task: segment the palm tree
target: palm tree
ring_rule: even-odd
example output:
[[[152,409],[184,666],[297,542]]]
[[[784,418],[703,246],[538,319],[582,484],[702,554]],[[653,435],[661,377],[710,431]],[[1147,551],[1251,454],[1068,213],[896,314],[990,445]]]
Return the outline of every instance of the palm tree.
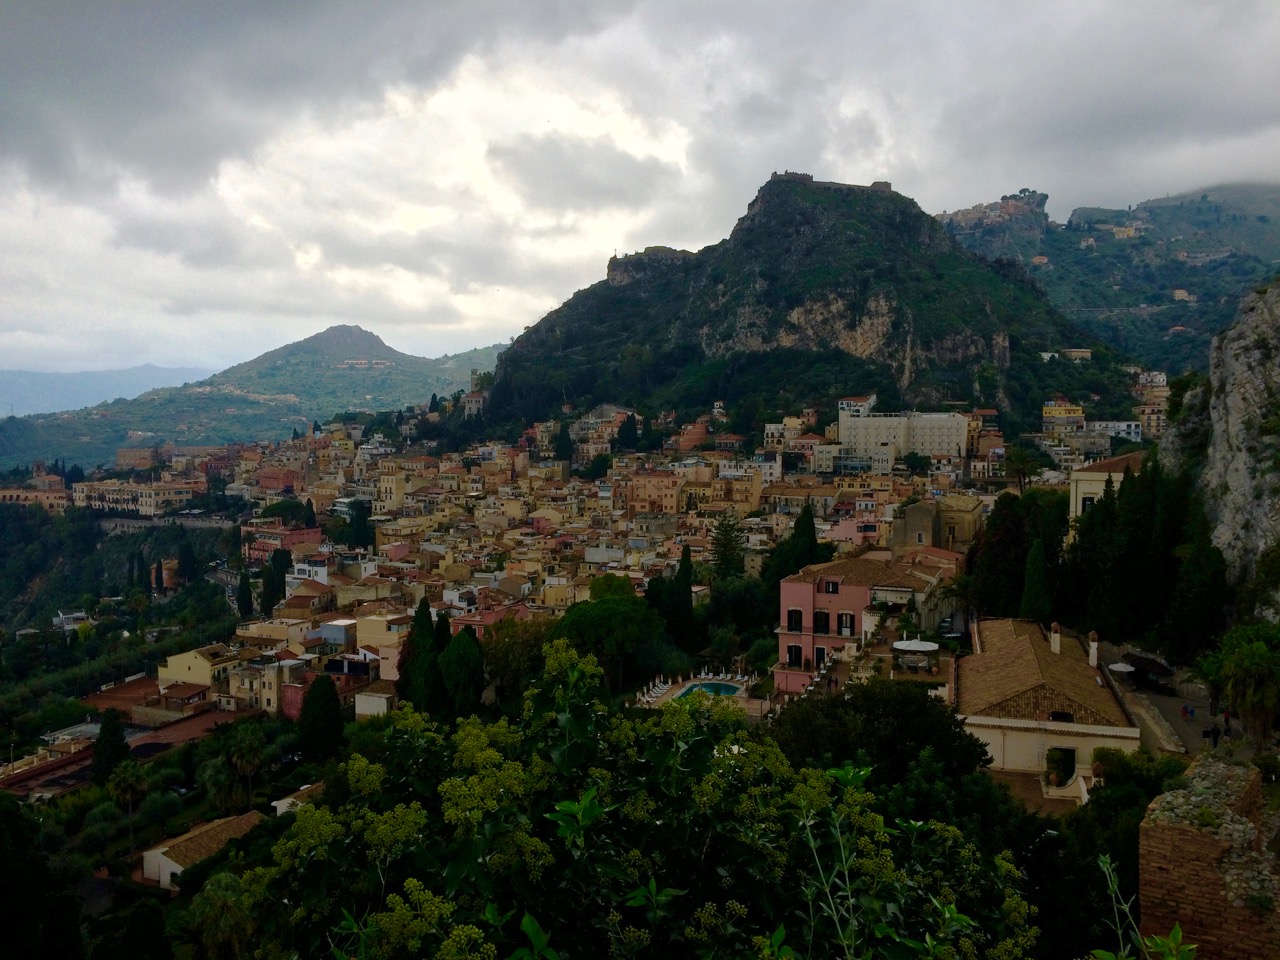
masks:
[[[192,901],[189,911],[189,929],[197,930],[206,956],[214,960],[239,960],[247,954],[249,941],[252,931],[252,922],[245,908],[241,882],[236,875],[224,871],[211,876]]]
[[[148,786],[144,777],[142,768],[132,759],[126,759],[118,764],[108,780],[107,787],[109,793],[116,802],[126,806],[128,816],[130,839],[130,853],[135,851],[133,813],[134,804],[144,796]]]
[[[958,605],[963,617],[964,631],[967,632],[969,624],[975,612],[978,589],[976,578],[971,574],[957,574],[951,581],[944,586],[940,592],[940,596],[944,599],[954,600]]]
[[[1259,745],[1264,745],[1269,741],[1273,720],[1280,705],[1280,653],[1261,641],[1239,645],[1228,657],[1222,667],[1223,689],[1228,702],[1238,711],[1246,733],[1254,738]]]
[[[1006,479],[1017,479],[1019,496],[1024,492],[1026,483],[1034,479],[1043,471],[1043,467],[1036,459],[1031,451],[1024,447],[1009,445],[1005,451],[1004,467]]]

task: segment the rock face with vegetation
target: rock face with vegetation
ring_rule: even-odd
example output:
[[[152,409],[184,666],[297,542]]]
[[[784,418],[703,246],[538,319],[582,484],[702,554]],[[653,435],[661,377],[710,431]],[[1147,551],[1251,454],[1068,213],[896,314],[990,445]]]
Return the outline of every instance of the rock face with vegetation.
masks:
[[[1050,304],[1017,264],[989,262],[962,249],[935,219],[886,185],[867,187],[820,183],[799,174],[775,174],[759,192],[726,240],[694,253],[659,246],[610,261],[606,279],[578,293],[518,338],[498,361],[491,414],[500,421],[541,419],[567,404],[584,408],[603,401],[625,402],[648,410],[692,407],[718,400],[750,406],[754,397],[768,403],[819,403],[855,392],[878,392],[883,410],[903,404],[977,403],[1012,410],[1030,424],[1039,419],[1038,403],[1058,389],[1073,393],[1080,371],[1043,363],[1037,352],[1083,344],[1083,335]],[[1112,385],[1110,356],[1099,356],[1091,371],[1093,393],[1124,394],[1120,375]]]
[[[1229,184],[1146,201],[1120,210],[1084,206],[1073,211],[1065,224],[1051,223],[1045,210],[1046,195],[1026,188],[993,202],[937,215],[950,234],[967,249],[988,257],[1014,260],[1024,264],[1052,301],[1088,333],[1133,356],[1144,365],[1176,374],[1188,369],[1205,371],[1210,340],[1231,323],[1240,296],[1268,274],[1280,252],[1280,184]]]
[[[1247,581],[1244,599],[1273,621],[1280,616],[1280,282],[1246,296],[1234,325],[1214,340],[1211,352],[1209,382],[1200,403],[1207,399],[1207,416],[1213,432],[1207,446],[1201,480],[1214,524],[1214,542],[1222,551],[1234,576]]]

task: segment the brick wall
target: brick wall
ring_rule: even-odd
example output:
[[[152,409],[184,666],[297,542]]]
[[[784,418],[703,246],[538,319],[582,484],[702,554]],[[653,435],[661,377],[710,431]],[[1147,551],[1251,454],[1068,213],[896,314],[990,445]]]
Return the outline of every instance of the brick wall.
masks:
[[[1276,909],[1279,872],[1274,857],[1263,850],[1261,778],[1257,770],[1201,758],[1187,772],[1190,787],[1159,796],[1150,806],[1140,832],[1140,901],[1142,933],[1166,935],[1176,923],[1181,925],[1185,942],[1197,944],[1203,960],[1266,960],[1280,957],[1280,913]]]

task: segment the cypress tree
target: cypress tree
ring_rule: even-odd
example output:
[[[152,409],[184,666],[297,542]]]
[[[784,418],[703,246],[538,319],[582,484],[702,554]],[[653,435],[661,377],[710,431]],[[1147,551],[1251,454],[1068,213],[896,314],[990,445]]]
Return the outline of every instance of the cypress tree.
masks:
[[[671,637],[681,644],[687,644],[693,634],[693,611],[692,596],[693,574],[690,547],[686,544],[683,548],[680,562],[675,576],[670,584],[665,586],[662,597],[661,613]]]
[[[189,542],[184,537],[179,545],[177,572],[180,579],[187,583],[195,582],[199,575],[199,565],[194,550]]]
[[[130,751],[125,739],[123,715],[115,709],[107,709],[101,717],[99,734],[94,746],[94,752],[90,768],[90,778],[95,784],[104,785],[119,764],[128,758]]]
[[[299,747],[304,757],[311,762],[322,761],[337,754],[341,746],[343,733],[343,721],[338,693],[331,677],[323,674],[315,679],[305,694],[299,716]]]
[[[398,664],[397,694],[400,700],[410,702],[417,710],[427,712],[439,708],[433,685],[438,669],[434,632],[436,628],[432,621],[429,601],[425,597],[420,602],[416,610],[413,624],[401,647]]]
[[[555,441],[554,452],[554,459],[558,461],[572,461],[574,446],[569,431],[568,421],[562,421],[559,432]]]
[[[468,627],[456,634],[439,658],[439,671],[444,683],[446,697],[452,708],[452,717],[465,716],[477,708],[485,687],[485,678],[483,654],[474,632]]]
[[[450,626],[450,616],[442,611],[435,619],[433,632],[434,648],[437,655],[443,653],[452,640],[452,632]]]
[[[247,570],[241,570],[237,596],[237,606],[240,617],[245,620],[253,614],[253,595],[251,581]]]
[[[309,497],[306,502],[306,510],[304,518],[304,526],[309,529],[317,527],[317,517],[313,502]]]
[[[1046,625],[1052,618],[1052,602],[1045,548],[1042,539],[1036,539],[1027,556],[1025,567],[1023,591],[1019,611],[1019,618],[1034,620]]]
[[[275,579],[269,567],[263,569],[262,582],[259,597],[259,609],[262,616],[268,618],[272,616],[275,605],[282,599],[277,591]]]

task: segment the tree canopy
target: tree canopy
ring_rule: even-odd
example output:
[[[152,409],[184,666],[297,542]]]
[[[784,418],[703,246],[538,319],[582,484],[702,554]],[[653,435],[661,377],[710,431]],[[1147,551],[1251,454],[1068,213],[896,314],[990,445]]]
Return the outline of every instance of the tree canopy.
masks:
[[[876,812],[864,769],[798,769],[768,740],[751,737],[741,712],[727,702],[695,697],[637,719],[601,709],[599,667],[561,640],[548,646],[546,665],[522,715],[513,721],[462,720],[453,734],[408,709],[392,712],[385,756],[377,763],[355,755],[336,773],[325,804],[304,806],[268,860],[244,873],[234,906],[250,919],[255,942],[272,955],[369,954],[391,960],[420,956],[529,956],[734,957],[793,950],[812,955],[925,956],[924,936],[960,955],[1027,957],[1033,952],[1034,930],[1009,860],[985,855],[953,826],[888,822]]]

